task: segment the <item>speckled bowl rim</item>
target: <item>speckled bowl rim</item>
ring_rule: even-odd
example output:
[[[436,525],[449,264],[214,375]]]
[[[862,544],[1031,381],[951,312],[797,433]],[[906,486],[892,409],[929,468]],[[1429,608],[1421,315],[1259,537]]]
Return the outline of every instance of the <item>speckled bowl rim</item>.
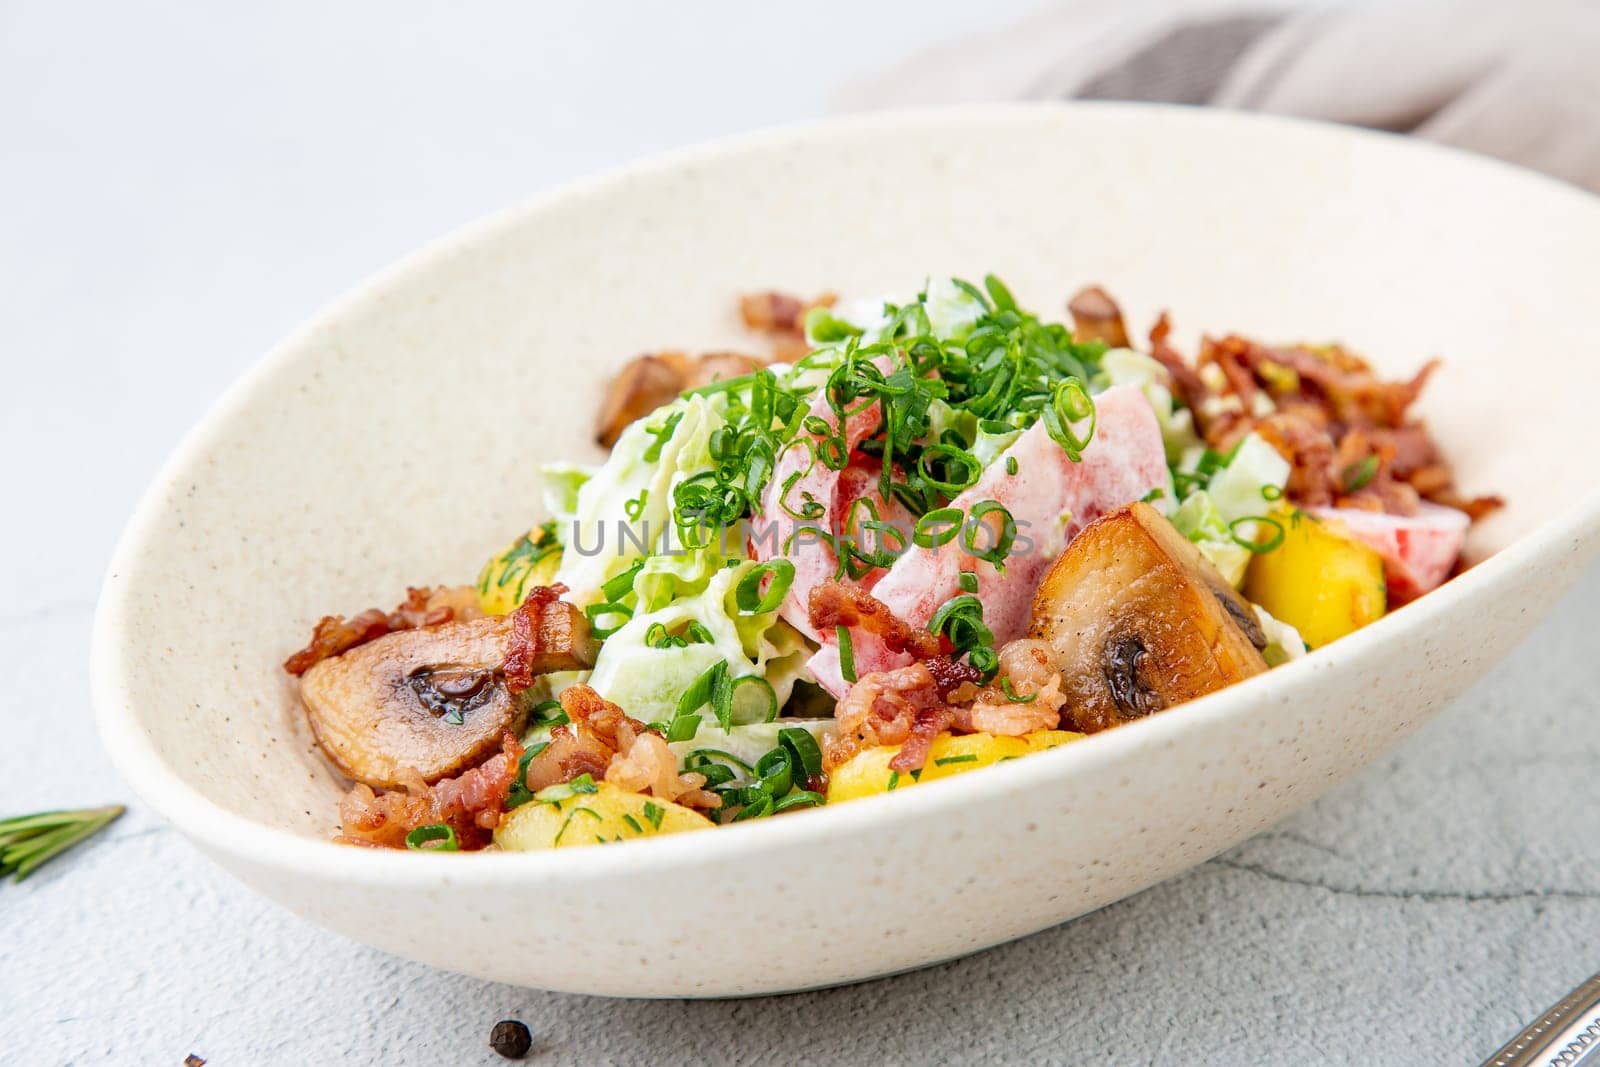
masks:
[[[1526,561],[1600,538],[1600,487],[1443,587],[1313,655],[1188,704],[1181,714],[1154,716],[1078,742],[971,774],[948,777],[904,792],[719,829],[630,842],[627,848],[434,856],[351,848],[251,820],[218,806],[186,781],[134,720],[120,635],[130,611],[123,579],[153,545],[162,496],[213,449],[217,438],[262,382],[290,367],[308,340],[402,279],[427,272],[530,214],[558,210],[564,203],[599,194],[627,181],[846,129],[869,130],[983,121],[1014,122],[1061,110],[1156,110],[1185,113],[1181,121],[1212,124],[1219,129],[1241,125],[1291,127],[1320,138],[1387,142],[1389,151],[1444,156],[1452,167],[1510,172],[1538,196],[1567,198],[1583,210],[1600,212],[1600,198],[1546,176],[1463,151],[1372,131],[1289,118],[1158,105],[1099,102],[989,105],[898,111],[814,122],[732,137],[660,155],[550,190],[456,230],[397,261],[325,308],[273,349],[226,391],[181,443],[144,495],[117,547],[96,608],[90,682],[99,731],[115,765],[140,797],[172,824],[207,848],[260,865],[370,887],[580,882],[613,876],[648,877],[651,869],[773,854],[867,827],[882,830],[901,820],[930,818],[1000,794],[1023,794],[1031,787],[1146,748],[1183,744],[1188,737],[1266,700],[1304,676],[1364,655],[1404,627],[1426,627],[1455,601],[1499,586],[1509,593]]]

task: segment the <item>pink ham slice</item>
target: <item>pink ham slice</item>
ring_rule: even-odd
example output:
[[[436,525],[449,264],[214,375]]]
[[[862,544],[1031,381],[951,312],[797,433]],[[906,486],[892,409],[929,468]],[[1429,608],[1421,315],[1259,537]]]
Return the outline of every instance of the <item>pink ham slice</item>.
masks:
[[[893,550],[903,543],[908,543],[916,519],[901,502],[892,496],[886,499],[880,493],[881,463],[871,456],[860,456],[840,473],[836,495],[836,515],[841,525],[841,533],[864,552],[875,552],[881,549]],[[856,584],[870,592],[888,572],[888,568],[874,568],[863,574]],[[902,533],[904,540],[863,525],[875,521]],[[867,505],[857,506],[862,501],[870,502],[870,510]]]
[[[795,576],[779,615],[809,637],[819,638],[806,612],[810,590],[819,583],[834,578],[840,562],[829,537],[844,522],[847,513],[840,507],[841,483],[845,471],[830,469],[808,449],[794,444],[779,456],[764,496],[762,522],[752,533],[752,551],[757,559],[787,558],[795,565]],[[843,435],[847,456],[882,425],[881,406],[874,404],[847,417]],[[824,395],[819,395],[808,412],[837,429],[837,420]],[[810,503],[820,504],[823,512],[809,519],[798,514]],[[881,370],[893,367],[887,356],[876,361]],[[784,484],[798,473],[799,477],[786,491]],[[811,444],[820,447],[817,437],[810,435]]]
[[[1461,552],[1470,522],[1470,517],[1459,509],[1423,502],[1414,516],[1400,516],[1361,509],[1317,507],[1306,509],[1316,517],[1340,523],[1350,534],[1383,556],[1390,606],[1399,606],[1439,586],[1449,574]]]
[[[965,513],[981,501],[996,500],[1009,511],[1019,527],[1018,539],[1003,572],[965,552],[958,538],[937,549],[910,548],[875,587],[872,594],[912,625],[925,626],[943,603],[960,594],[959,575],[964,570],[975,571],[985,622],[994,633],[997,646],[1025,634],[1032,600],[1043,575],[1074,535],[1095,518],[1168,485],[1169,475],[1160,428],[1152,409],[1138,388],[1124,386],[1111,389],[1095,398],[1097,417],[1095,435],[1077,463],[1072,462],[1040,422],[1025,432],[984,473],[980,480],[951,502]],[[890,653],[868,633],[851,635],[856,675],[906,665],[908,658]],[[807,664],[819,683],[837,697],[847,692],[833,635],[825,635],[825,644]],[[979,548],[994,544],[980,532],[974,540]],[[1017,474],[1008,475],[1006,457],[1015,458]]]

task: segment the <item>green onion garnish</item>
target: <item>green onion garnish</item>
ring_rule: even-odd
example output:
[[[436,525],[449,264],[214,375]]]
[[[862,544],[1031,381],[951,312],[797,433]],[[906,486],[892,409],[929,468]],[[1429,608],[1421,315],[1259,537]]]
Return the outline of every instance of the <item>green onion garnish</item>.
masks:
[[[459,845],[453,827],[445,823],[436,823],[417,827],[406,835],[405,842],[407,850],[450,852],[459,851]]]
[[[602,640],[611,636],[623,627],[633,614],[632,608],[617,602],[602,602],[586,606],[584,611],[589,620],[594,637]],[[613,617],[621,620],[610,626],[602,626],[599,621],[603,617]]]
[[[978,754],[968,753],[966,754],[935,759],[934,762],[936,766],[942,766],[974,762],[978,762]]]
[[[1342,478],[1344,492],[1348,494],[1354,493],[1366,486],[1373,480],[1379,468],[1379,460],[1376,454],[1370,454],[1361,460],[1345,468]]]
[[[853,643],[848,627],[839,624],[836,628],[836,636],[839,654],[841,675],[844,680],[853,684],[858,680],[855,671],[853,651]]]
[[[585,773],[566,783],[560,783],[545,787],[534,794],[534,800],[540,803],[559,805],[560,803],[577,795],[594,794],[598,792],[598,786],[591,774]]]
[[[775,611],[783,602],[795,577],[794,563],[786,559],[773,559],[757,565],[744,575],[735,586],[735,599],[739,612],[744,615],[762,614]],[[761,583],[769,574],[772,579],[764,595],[761,591]]]
[[[779,742],[789,752],[792,767],[807,780],[819,779],[822,774],[823,767],[821,750],[811,732],[804,729],[788,727],[779,730]]]
[[[1011,678],[1007,676],[1002,678],[1001,683],[1002,690],[1008,701],[1015,704],[1025,704],[1034,702],[1037,698],[1037,693],[1029,694],[1025,696],[1020,695],[1014,690]]]

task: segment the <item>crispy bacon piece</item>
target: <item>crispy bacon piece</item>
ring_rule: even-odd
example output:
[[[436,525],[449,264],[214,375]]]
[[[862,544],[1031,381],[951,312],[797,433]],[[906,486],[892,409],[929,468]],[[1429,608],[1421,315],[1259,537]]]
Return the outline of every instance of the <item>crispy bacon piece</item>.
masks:
[[[940,637],[913,626],[898,617],[881,601],[860,589],[832,580],[817,584],[811,591],[808,600],[808,618],[819,633],[832,633],[840,625],[852,630],[859,628],[881,639],[887,649],[895,654],[908,653],[921,661],[939,656],[945,651]]]
[[[923,661],[904,667],[864,675],[837,704],[835,730],[824,738],[824,767],[831,772],[865,746],[898,745],[902,747],[891,761],[891,768],[905,773],[922,768],[933,739],[955,721],[955,712],[944,700],[932,672]]]
[[[567,590],[564,585],[532,587],[523,603],[511,614],[512,630],[503,669],[508,688],[514,696],[531,686],[536,676],[552,672],[584,669],[593,666],[598,650],[587,616],[574,606],[560,599]]]
[[[546,748],[530,760],[525,785],[532,792],[588,774],[596,780],[604,780],[630,792],[649,793],[662,799],[711,810],[719,806],[722,798],[702,789],[706,777],[696,773],[679,774],[677,760],[662,737],[584,684],[564,689],[559,698],[570,722],[554,728]]]
[[[1462,498],[1425,427],[1408,413],[1440,361],[1433,359],[1407,381],[1383,382],[1362,358],[1339,346],[1268,346],[1237,335],[1205,339],[1193,367],[1169,344],[1170,322],[1164,313],[1150,332],[1151,354],[1168,370],[1175,395],[1193,411],[1198,430],[1212,449],[1224,453],[1253,430],[1275,447],[1292,464],[1286,495],[1298,505],[1365,509],[1403,516],[1416,515],[1422,500],[1458,508],[1475,520],[1503,505],[1499,497]]]
[[[347,619],[341,616],[325,616],[316,624],[309,645],[290,656],[282,665],[288,673],[299,676],[322,660],[334,657],[391,632],[442,625],[447,622],[468,620],[482,616],[475,591],[471,586],[453,587],[440,586],[432,588],[408,587],[407,598],[391,612],[369,609]]]
[[[448,824],[454,831],[461,850],[481,849],[490,843],[524,750],[511,733],[504,735],[501,752],[473,769],[428,786],[418,776],[403,789],[376,793],[366,784],[355,784],[340,804],[342,834],[335,839],[343,843],[389,848],[404,848],[406,835],[419,827],[439,823]]]
[[[983,688],[959,718],[958,728],[1004,736],[1020,736],[1037,731],[1058,728],[1065,697],[1061,690],[1062,679],[1047,643],[1038,639],[1022,638],[1007,643],[998,653],[999,667],[995,682]]]

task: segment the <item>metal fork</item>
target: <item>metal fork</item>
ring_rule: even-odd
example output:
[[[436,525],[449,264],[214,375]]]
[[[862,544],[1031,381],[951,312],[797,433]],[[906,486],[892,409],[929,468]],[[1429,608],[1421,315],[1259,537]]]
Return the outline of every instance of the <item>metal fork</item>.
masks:
[[[1562,999],[1483,1063],[1483,1067],[1600,1067],[1600,974],[1596,974]]]

